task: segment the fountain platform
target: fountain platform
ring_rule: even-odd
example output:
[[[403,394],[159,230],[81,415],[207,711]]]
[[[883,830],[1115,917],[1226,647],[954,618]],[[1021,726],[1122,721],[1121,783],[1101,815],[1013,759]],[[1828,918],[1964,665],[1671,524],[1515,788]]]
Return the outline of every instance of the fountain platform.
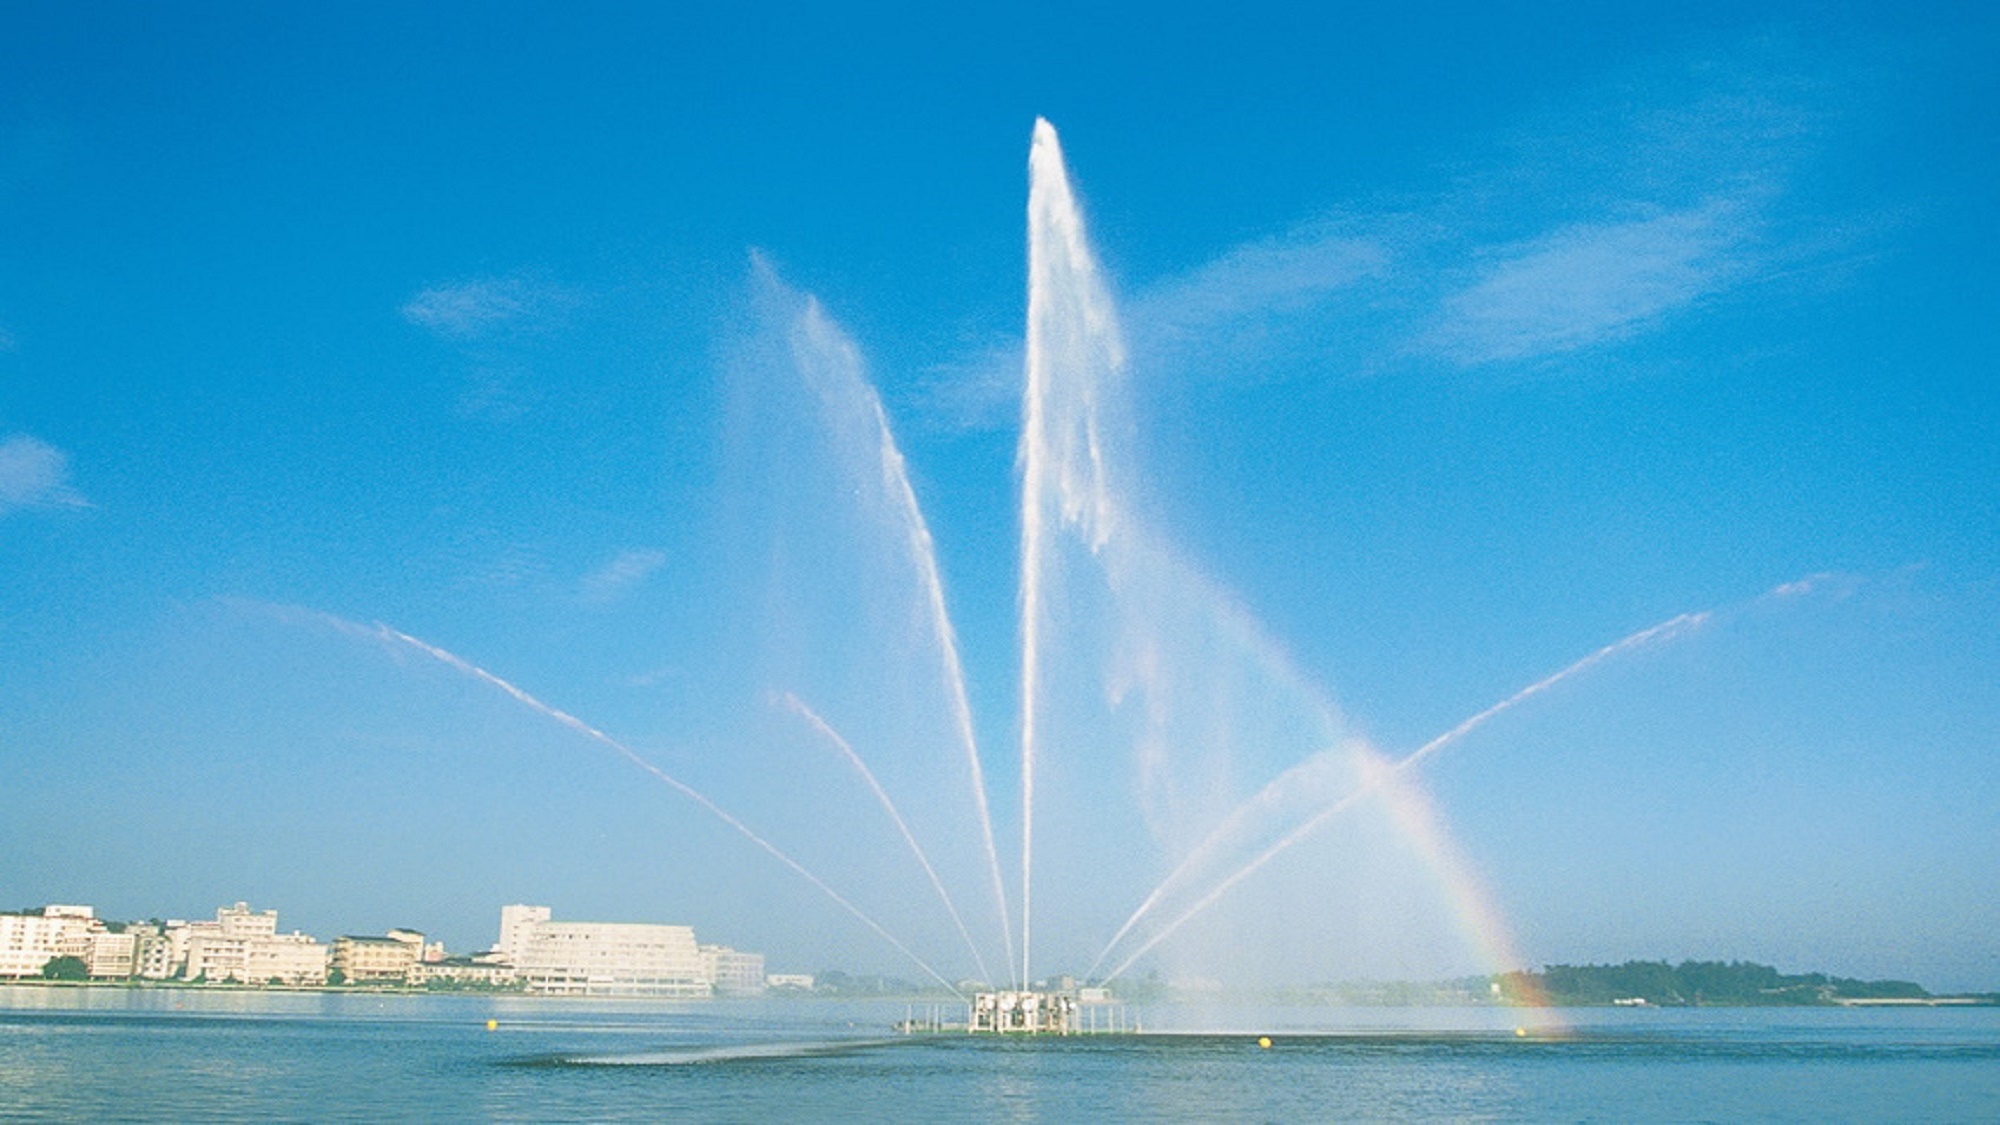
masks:
[[[1061,1035],[1123,1033],[1132,1030],[1123,1004],[1115,1002],[1104,989],[1084,988],[1058,991],[1006,990],[976,993],[970,1002],[966,1031],[973,1034],[1026,1035]]]
[[[901,1034],[965,1033],[987,1035],[1065,1036],[1137,1033],[1140,1029],[1132,1019],[1126,1004],[1112,997],[1106,989],[1089,987],[1060,990],[1001,990],[976,992],[965,1004],[965,1022],[952,1021],[943,1012],[948,1005],[933,1005],[921,1014],[913,1007],[893,1026]]]

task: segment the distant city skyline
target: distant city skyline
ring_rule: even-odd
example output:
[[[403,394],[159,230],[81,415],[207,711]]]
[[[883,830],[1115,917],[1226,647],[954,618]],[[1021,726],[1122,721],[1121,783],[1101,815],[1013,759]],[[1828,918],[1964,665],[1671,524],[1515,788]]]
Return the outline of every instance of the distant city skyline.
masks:
[[[276,908],[255,909],[241,900],[215,909],[213,918],[104,919],[89,904],[49,904],[35,910],[0,911],[0,981],[55,979],[299,987],[383,986],[508,989],[531,995],[692,999],[760,994],[766,988],[763,955],[712,942],[698,943],[692,927],[676,923],[556,920],[550,907],[514,904],[499,908],[496,942],[452,955],[442,942],[427,941],[424,932],[401,926],[379,934],[342,933],[325,943],[299,929],[280,934]],[[782,974],[777,988],[802,978]]]
[[[1078,974],[1216,825],[1292,770],[1295,824],[1353,778],[1301,769],[1321,749],[1392,764],[1517,698],[1219,898],[1131,970],[1216,980],[1431,979],[1539,964],[1724,957],[1965,991],[2000,986],[2000,381],[1995,379],[1991,10],[1770,3],[1679,11],[1440,4],[1369,15],[1261,4],[1196,21],[1119,10],[543,13],[526,6],[13,10],[0,21],[0,905],[88,901],[114,917],[273,901],[306,933],[380,933],[424,919],[454,949],[488,941],[493,904],[559,902],[574,917],[675,917],[789,966],[964,977],[1019,913],[1025,157],[1038,116],[1058,126],[1125,351],[1119,494],[1162,583],[1158,614],[1210,625],[1216,681],[1176,685],[1204,714],[1107,765],[1091,736],[1049,749],[1043,795],[1074,803],[1037,853],[1070,888],[1036,928],[1036,972]],[[881,561],[910,540],[906,512],[839,475],[880,465],[878,427],[919,512],[966,690],[944,691],[918,584]],[[1104,743],[1144,731],[1157,701],[1114,674],[1065,700],[1112,717]],[[960,715],[995,823],[1007,897],[996,905],[970,820]],[[1133,634],[1077,627],[1072,662],[1146,666]],[[1175,774],[1158,763],[1209,735],[1232,751]],[[877,792],[934,854],[920,867]]]

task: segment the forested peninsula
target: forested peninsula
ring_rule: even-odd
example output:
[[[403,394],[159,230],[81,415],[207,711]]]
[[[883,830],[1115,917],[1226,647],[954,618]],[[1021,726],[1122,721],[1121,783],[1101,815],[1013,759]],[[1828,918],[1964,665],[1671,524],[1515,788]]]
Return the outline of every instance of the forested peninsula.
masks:
[[[1538,972],[1513,972],[1494,978],[1503,997],[1518,1002],[1543,1002],[1561,1006],[1616,1005],[1691,1006],[1805,1006],[1859,1004],[2000,1003],[2000,995],[1936,996],[1917,983],[1899,980],[1860,980],[1817,973],[1785,974],[1770,966],[1747,962],[1683,961],[1677,965],[1658,961],[1630,961],[1616,965],[1551,965]]]

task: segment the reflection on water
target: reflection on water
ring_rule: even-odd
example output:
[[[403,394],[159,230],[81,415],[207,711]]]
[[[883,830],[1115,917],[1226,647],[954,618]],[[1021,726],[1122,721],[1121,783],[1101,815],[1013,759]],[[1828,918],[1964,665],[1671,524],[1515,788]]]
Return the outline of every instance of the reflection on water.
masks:
[[[1035,1040],[886,1034],[904,1005],[779,1002],[662,1005],[628,1002],[0,986],[0,1116],[34,1119],[329,1119],[392,1118],[768,1120],[772,1118],[964,1116],[1013,1121],[1077,1116],[1136,1120],[1515,1119],[2000,1119],[2000,1009],[1574,1010],[1565,1037],[1515,1036],[1511,1009],[1160,1008],[1141,1012],[1148,1034]]]
[[[893,1043],[908,1043],[904,1040],[870,1040],[767,1042],[704,1046],[671,1050],[655,1050],[563,1056],[545,1060],[550,1065],[583,1066],[678,1066],[741,1062],[755,1060],[808,1058],[848,1054]]]

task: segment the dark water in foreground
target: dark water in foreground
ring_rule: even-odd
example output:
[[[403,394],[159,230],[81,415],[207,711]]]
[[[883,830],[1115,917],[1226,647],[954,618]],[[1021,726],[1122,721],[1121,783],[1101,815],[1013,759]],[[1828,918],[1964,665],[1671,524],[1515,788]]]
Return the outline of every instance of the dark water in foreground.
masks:
[[[1310,1121],[1323,1120],[2000,1120],[2000,1009],[1567,1011],[1568,1034],[1516,1036],[1520,1013],[1500,1010],[1256,1009],[1144,1011],[1148,1035],[1004,1042],[953,1035],[901,1037],[887,1031],[905,1006],[794,1002],[659,1004],[474,997],[221,993],[0,986],[0,1118],[81,1120],[678,1119],[748,1121],[873,1119]]]

